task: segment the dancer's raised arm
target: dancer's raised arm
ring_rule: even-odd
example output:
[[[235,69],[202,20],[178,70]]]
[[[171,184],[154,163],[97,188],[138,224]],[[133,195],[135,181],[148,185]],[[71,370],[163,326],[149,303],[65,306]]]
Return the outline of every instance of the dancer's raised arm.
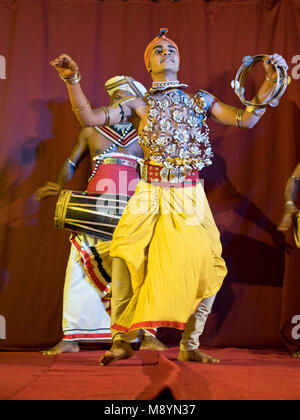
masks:
[[[108,107],[92,108],[88,100],[82,90],[80,84],[81,77],[77,63],[72,58],[66,54],[63,54],[58,57],[50,62],[50,63],[58,72],[60,76],[67,86],[72,108],[78,120],[82,126],[90,126],[103,125],[116,124],[120,122],[125,121],[131,116],[131,109],[126,105],[120,105]]]

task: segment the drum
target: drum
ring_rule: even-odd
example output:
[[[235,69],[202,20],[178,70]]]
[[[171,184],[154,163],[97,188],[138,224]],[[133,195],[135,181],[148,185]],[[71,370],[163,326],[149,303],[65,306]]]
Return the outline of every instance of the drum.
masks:
[[[126,195],[102,193],[92,193],[67,190],[62,190],[59,195],[55,210],[54,223],[55,228],[69,230],[74,232],[83,233],[105,240],[111,240],[115,229],[130,197]]]
[[[295,213],[294,220],[293,230],[295,242],[298,248],[300,248],[300,210],[299,210]]]

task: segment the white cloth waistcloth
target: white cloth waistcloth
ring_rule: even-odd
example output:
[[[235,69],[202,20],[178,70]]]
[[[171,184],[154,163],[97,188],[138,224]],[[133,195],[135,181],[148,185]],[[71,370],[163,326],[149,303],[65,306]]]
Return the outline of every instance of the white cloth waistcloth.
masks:
[[[63,317],[62,326],[64,335],[63,340],[70,341],[92,341],[111,342],[110,317],[105,310],[104,304],[102,303],[100,291],[90,282],[87,275],[80,264],[80,256],[74,245],[71,245],[70,253],[66,271],[64,290],[63,307]],[[94,246],[98,239],[85,235],[78,235],[82,242],[89,246]]]

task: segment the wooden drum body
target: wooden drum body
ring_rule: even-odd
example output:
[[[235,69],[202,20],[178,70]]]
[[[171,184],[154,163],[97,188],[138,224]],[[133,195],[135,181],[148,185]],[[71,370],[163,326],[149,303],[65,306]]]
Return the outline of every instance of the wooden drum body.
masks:
[[[56,228],[68,230],[75,232],[87,234],[91,236],[97,237],[103,240],[111,240],[115,229],[125,208],[130,198],[128,195],[101,193],[92,193],[67,190],[62,190],[59,195],[56,207],[54,219],[54,225]]]

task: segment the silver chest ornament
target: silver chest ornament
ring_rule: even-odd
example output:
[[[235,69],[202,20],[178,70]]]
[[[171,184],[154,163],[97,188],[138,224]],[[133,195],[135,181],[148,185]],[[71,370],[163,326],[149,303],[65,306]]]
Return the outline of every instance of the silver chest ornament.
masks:
[[[175,91],[165,92],[161,98],[157,99],[149,95],[146,98],[149,107],[147,125],[143,128],[139,141],[141,145],[150,148],[150,159],[156,164],[163,166],[160,173],[163,182],[183,182],[186,176],[191,174],[193,170],[200,170],[212,164],[211,158],[213,154],[209,140],[209,129],[206,123],[206,105],[203,96],[199,93],[191,98],[179,90]]]

